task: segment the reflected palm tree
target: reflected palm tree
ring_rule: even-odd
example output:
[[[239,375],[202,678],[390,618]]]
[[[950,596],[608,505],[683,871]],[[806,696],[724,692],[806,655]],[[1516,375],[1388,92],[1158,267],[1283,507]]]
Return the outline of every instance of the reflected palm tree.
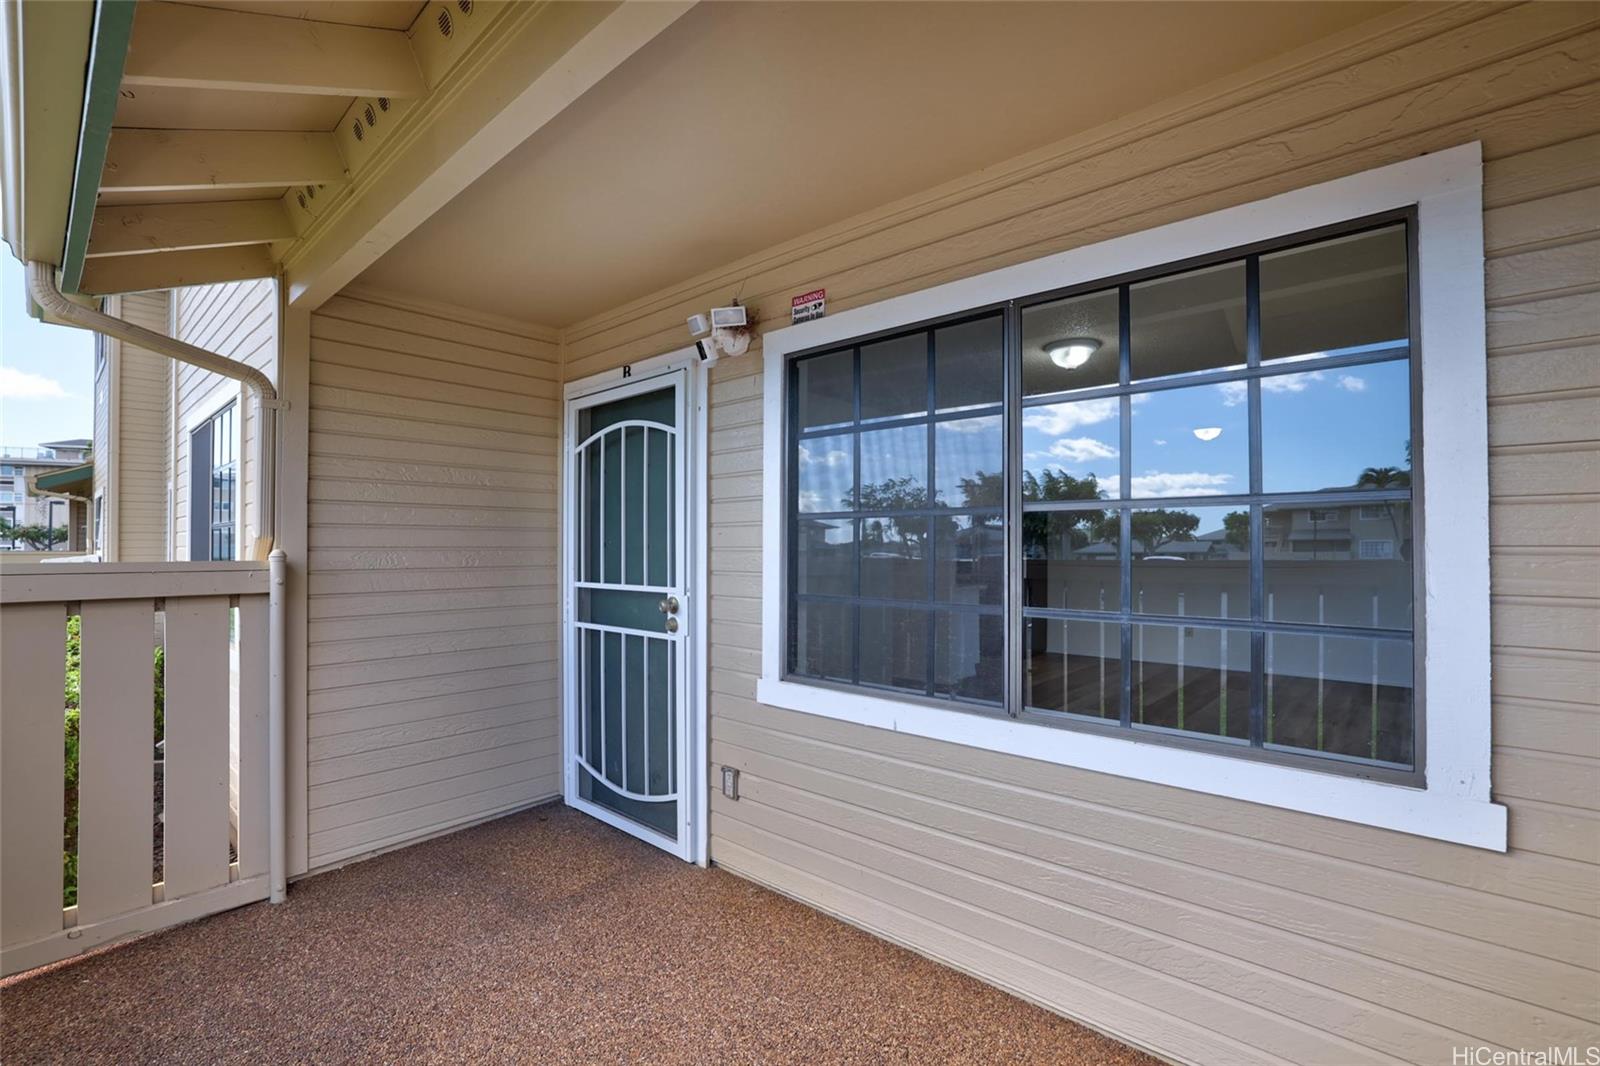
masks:
[[[1365,468],[1358,477],[1356,484],[1358,488],[1378,489],[1409,488],[1411,484],[1411,471],[1391,466]],[[1383,506],[1394,533],[1397,548],[1402,556],[1405,557],[1406,539],[1402,537],[1394,507],[1390,501],[1384,501]],[[1409,461],[1410,442],[1407,441],[1407,456]]]

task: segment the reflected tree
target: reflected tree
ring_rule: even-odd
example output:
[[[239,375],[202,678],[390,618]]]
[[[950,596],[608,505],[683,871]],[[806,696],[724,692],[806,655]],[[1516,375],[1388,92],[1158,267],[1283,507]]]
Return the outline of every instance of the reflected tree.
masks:
[[[1227,543],[1241,551],[1248,553],[1249,549],[1250,527],[1250,516],[1248,511],[1236,511],[1227,513],[1223,517],[1224,536]]]
[[[1133,537],[1145,554],[1155,554],[1164,546],[1177,542],[1192,541],[1200,520],[1199,516],[1185,511],[1158,508],[1131,512],[1130,523]],[[1115,512],[1102,514],[1096,512],[1096,535],[1107,543],[1116,544],[1120,542],[1120,524]]]
[[[1386,489],[1409,488],[1411,484],[1411,471],[1390,466],[1365,468],[1358,477],[1356,484],[1358,488],[1382,490]],[[1386,500],[1382,505],[1393,530],[1397,547],[1404,558],[1409,558],[1408,541],[1402,535],[1395,505]],[[1410,461],[1410,440],[1406,444],[1407,463]]]

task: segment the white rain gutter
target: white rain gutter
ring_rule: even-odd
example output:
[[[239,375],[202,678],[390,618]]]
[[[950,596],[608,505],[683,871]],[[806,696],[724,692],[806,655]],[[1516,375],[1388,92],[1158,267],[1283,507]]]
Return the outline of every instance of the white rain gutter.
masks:
[[[286,826],[285,721],[286,555],[276,544],[276,462],[278,449],[277,412],[286,408],[270,378],[254,367],[75,303],[58,291],[53,265],[29,260],[26,265],[29,294],[44,312],[58,321],[109,336],[166,357],[241,382],[254,398],[258,419],[257,460],[260,477],[261,539],[269,549],[269,877],[272,902],[281,902],[285,897],[286,871]]]

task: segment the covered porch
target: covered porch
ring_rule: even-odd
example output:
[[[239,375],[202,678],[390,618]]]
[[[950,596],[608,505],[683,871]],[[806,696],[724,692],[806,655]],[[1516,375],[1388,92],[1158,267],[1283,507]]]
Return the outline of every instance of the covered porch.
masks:
[[[1145,1063],[1149,1058],[1055,1015],[731,874],[697,869],[560,805],[546,805],[306,880],[283,905],[237,909],[0,984],[0,1057],[8,1062],[441,1061],[499,1062],[796,1062]]]

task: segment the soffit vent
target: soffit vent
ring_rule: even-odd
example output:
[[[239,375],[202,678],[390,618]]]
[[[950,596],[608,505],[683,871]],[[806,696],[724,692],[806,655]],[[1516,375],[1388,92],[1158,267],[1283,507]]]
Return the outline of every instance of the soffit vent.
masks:
[[[439,31],[442,36],[448,38],[452,36],[454,30],[453,21],[448,8],[441,7],[437,17],[437,26]]]

